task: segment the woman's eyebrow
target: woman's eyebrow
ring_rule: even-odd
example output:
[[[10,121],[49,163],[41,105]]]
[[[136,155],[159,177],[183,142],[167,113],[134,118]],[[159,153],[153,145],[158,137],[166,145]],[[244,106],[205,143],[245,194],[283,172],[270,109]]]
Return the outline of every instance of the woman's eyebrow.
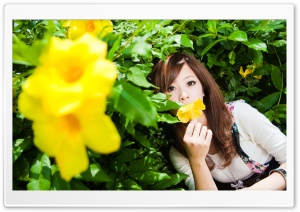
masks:
[[[183,79],[194,78],[195,78],[195,76],[191,76],[193,75],[189,76],[188,76]]]

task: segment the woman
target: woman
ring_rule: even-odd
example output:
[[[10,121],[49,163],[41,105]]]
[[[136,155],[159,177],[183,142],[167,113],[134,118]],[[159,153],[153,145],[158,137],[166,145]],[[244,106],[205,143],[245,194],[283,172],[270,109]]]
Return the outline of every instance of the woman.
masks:
[[[245,189],[278,190],[284,190],[286,187],[286,136],[263,115],[249,105],[242,101],[236,101],[225,104],[224,99],[218,86],[203,64],[190,55],[182,53],[175,53],[167,58],[165,62],[161,60],[154,66],[153,71],[149,77],[152,83],[160,88],[156,91],[170,95],[169,100],[186,104],[191,103],[198,99],[202,100],[206,107],[201,117],[191,120],[188,124],[180,123],[172,125],[176,137],[176,141],[174,145],[170,150],[170,158],[172,163],[177,171],[189,175],[186,180],[186,184],[190,190],[218,190]],[[169,111],[174,115],[178,111]]]

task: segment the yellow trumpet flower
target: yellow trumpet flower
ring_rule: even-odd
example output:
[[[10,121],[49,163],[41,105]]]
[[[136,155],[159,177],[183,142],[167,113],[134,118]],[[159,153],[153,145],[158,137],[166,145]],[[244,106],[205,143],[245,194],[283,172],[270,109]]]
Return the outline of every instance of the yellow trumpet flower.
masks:
[[[60,169],[61,177],[67,181],[88,168],[89,163],[86,148],[87,147],[96,152],[107,154],[118,150],[120,146],[121,140],[120,136],[114,124],[109,117],[105,114],[106,106],[106,98],[110,93],[117,76],[117,70],[113,62],[106,59],[107,48],[106,43],[88,34],[86,34],[77,40],[63,40],[53,37],[48,48],[42,54],[40,58],[41,63],[27,79],[22,86],[22,91],[19,96],[18,107],[21,113],[27,118],[33,121],[32,127],[34,134],[34,143],[38,149],[50,156],[55,157],[57,163]]]
[[[103,37],[107,34],[113,31],[113,25],[111,21],[109,20],[69,20],[67,21],[63,21],[62,23],[64,27],[68,27],[67,37],[70,39],[75,39],[81,36],[86,33],[90,33],[94,36],[98,36]]]
[[[254,69],[247,68],[244,73],[243,68],[241,65],[240,68],[239,72],[242,77],[243,78],[244,78],[248,75],[253,73]],[[257,75],[259,76],[253,76],[254,78],[261,79],[262,77],[262,75]]]
[[[176,115],[181,122],[186,123],[190,121],[192,119],[194,119],[202,116],[202,110],[205,110],[205,106],[201,99],[198,99],[192,103],[182,106],[178,111]]]

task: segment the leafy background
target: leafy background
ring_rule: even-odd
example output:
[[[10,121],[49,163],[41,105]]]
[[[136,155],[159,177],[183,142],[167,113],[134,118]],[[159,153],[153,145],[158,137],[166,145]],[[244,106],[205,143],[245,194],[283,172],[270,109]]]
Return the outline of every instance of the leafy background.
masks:
[[[33,133],[31,127],[32,123],[19,113],[17,105],[18,96],[21,90],[21,85],[38,64],[37,57],[47,44],[51,36],[65,38],[66,30],[59,20],[14,20],[13,25],[13,71],[12,75],[13,85],[13,144],[13,190],[187,190],[183,180],[188,176],[176,172],[169,161],[168,151],[173,141],[172,134],[169,129],[170,124],[177,122],[177,119],[169,114],[167,110],[180,106],[167,100],[167,96],[161,93],[153,94],[153,85],[148,82],[147,77],[156,61],[178,51],[191,53],[205,64],[217,82],[227,101],[243,99],[256,108],[286,134],[286,20],[112,20],[114,27],[114,31],[101,39],[108,43],[108,53],[107,58],[116,64],[119,74],[111,95],[107,102],[107,113],[115,123],[122,138],[121,148],[117,152],[107,155],[102,155],[88,150],[90,164],[89,169],[67,182],[60,178],[59,169],[54,160],[38,150],[33,144]],[[240,74],[241,66],[244,72],[248,68],[251,73],[244,77]]]

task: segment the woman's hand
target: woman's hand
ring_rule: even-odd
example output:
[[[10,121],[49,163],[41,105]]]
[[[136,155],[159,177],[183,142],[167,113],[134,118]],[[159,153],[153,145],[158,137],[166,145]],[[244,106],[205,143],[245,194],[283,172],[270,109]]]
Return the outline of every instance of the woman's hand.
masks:
[[[190,161],[191,160],[201,162],[205,162],[205,158],[208,153],[212,137],[212,131],[208,129],[195,119],[194,118],[188,125],[183,139],[185,148],[188,155]]]

